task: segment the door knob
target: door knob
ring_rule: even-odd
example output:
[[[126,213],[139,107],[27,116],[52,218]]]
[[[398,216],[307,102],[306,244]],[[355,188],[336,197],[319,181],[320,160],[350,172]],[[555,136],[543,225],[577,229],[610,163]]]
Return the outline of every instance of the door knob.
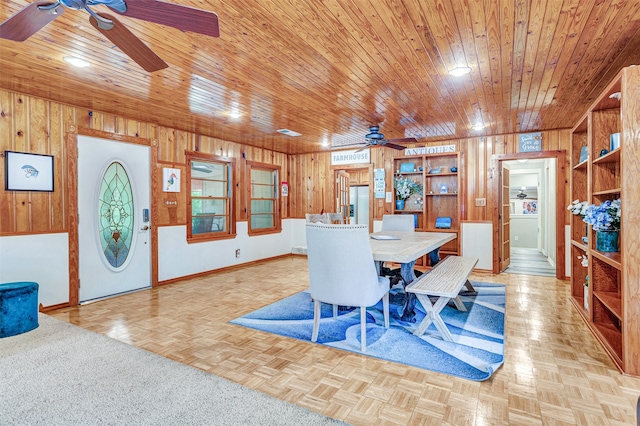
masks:
[[[149,230],[149,226],[146,225],[140,229],[143,231],[145,231]]]

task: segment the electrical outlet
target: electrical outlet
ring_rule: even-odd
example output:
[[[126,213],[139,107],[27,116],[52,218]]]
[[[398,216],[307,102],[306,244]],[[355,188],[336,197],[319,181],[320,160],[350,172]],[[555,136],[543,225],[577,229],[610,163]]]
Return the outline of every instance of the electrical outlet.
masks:
[[[475,206],[486,206],[486,198],[476,198],[475,201]]]
[[[519,240],[519,237],[518,236],[514,236],[514,240],[517,241]]]
[[[236,249],[235,253],[235,257],[237,258],[240,257],[240,249]]]

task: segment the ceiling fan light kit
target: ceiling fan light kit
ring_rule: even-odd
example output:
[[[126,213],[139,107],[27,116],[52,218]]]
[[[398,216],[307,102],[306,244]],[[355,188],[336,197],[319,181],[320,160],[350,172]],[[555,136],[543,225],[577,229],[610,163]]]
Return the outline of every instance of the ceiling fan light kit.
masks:
[[[30,4],[0,24],[0,38],[21,42],[25,41],[64,12],[65,8],[86,11],[90,16],[89,20],[92,25],[135,62],[148,72],[156,72],[169,66],[121,23],[110,15],[95,12],[89,7],[102,4],[114,11],[128,17],[173,27],[182,30],[219,38],[219,27],[217,15],[212,12],[156,0],[96,0],[58,0],[52,3],[36,2]]]

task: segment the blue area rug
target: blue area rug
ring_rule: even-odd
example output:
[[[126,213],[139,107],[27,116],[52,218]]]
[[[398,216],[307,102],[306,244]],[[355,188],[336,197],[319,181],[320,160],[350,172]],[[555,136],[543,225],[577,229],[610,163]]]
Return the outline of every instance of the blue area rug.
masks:
[[[443,341],[432,323],[423,336],[416,337],[411,333],[426,315],[420,303],[416,303],[416,322],[409,323],[399,320],[405,295],[402,289],[393,287],[390,296],[390,329],[384,329],[382,303],[367,309],[367,350],[364,354],[360,349],[359,309],[342,308],[337,319],[333,319],[331,305],[322,304],[322,316],[317,343],[366,355],[477,381],[486,380],[504,362],[504,337],[505,285],[473,282],[476,292],[463,292],[460,296],[468,312],[459,312],[451,301],[440,314],[454,338],[454,342]],[[308,292],[301,292],[231,321],[231,323],[310,342],[313,325],[313,303]]]

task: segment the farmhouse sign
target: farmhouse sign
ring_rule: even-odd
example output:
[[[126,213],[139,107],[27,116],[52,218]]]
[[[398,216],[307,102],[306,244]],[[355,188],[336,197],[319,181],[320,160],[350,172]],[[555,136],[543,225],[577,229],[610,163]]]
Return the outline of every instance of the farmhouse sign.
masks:
[[[370,149],[366,149],[358,152],[358,150],[347,150],[337,151],[331,152],[331,166],[340,165],[370,163]]]

